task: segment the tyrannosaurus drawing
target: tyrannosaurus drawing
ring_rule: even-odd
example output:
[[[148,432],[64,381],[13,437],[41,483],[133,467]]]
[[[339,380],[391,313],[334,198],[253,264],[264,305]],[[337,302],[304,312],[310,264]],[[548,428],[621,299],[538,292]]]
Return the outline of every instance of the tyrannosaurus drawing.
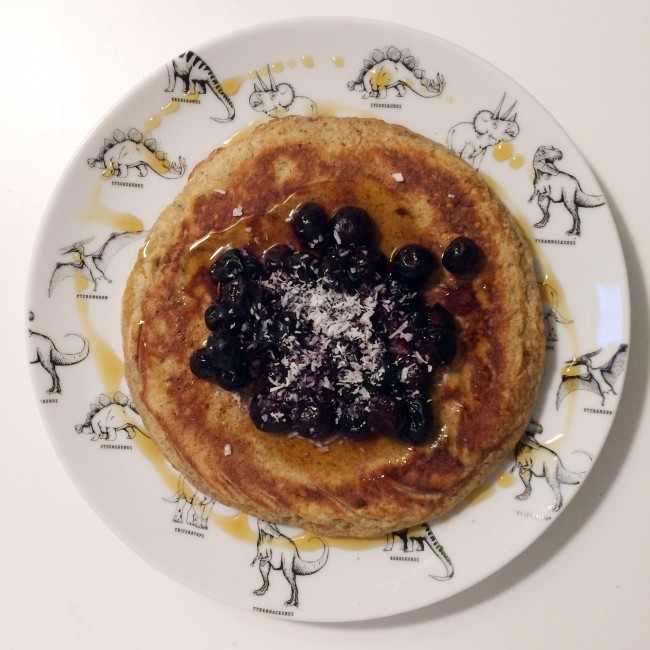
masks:
[[[57,370],[57,366],[67,366],[76,364],[84,360],[89,355],[89,341],[79,334],[68,334],[65,336],[76,336],[81,339],[83,343],[82,348],[78,352],[70,353],[62,352],[58,350],[52,339],[45,335],[29,329],[28,331],[31,350],[31,354],[30,363],[39,363],[44,370],[49,374],[52,380],[52,384],[47,393],[54,393],[61,394],[61,385]],[[34,315],[30,311],[29,316],[30,321],[34,320]]]
[[[265,595],[270,585],[269,576],[271,569],[281,571],[291,588],[291,594],[284,606],[299,606],[296,577],[310,575],[315,573],[324,567],[328,559],[329,549],[328,545],[323,542],[323,550],[321,555],[318,559],[310,561],[300,557],[297,547],[294,541],[280,532],[277,525],[264,520],[258,519],[258,530],[257,553],[251,564],[259,563],[259,569],[263,582],[262,586],[253,592],[256,595]]]
[[[534,155],[533,163],[534,175],[534,191],[529,199],[530,203],[536,198],[542,213],[542,219],[535,223],[533,227],[540,228],[546,226],[550,218],[549,206],[551,202],[556,203],[563,203],[573,219],[573,224],[571,229],[567,231],[568,235],[581,236],[581,224],[578,209],[598,207],[606,204],[603,195],[590,195],[583,192],[577,179],[573,176],[558,169],[554,164],[563,158],[563,152],[552,146],[540,146]]]
[[[533,477],[544,478],[551,489],[555,500],[548,510],[559,511],[564,503],[560,485],[576,485],[581,482],[585,472],[574,472],[565,468],[558,454],[538,442],[535,437],[543,432],[542,425],[531,419],[524,434],[518,442],[515,449],[515,463],[511,469],[511,473],[517,471],[524,486],[524,491],[515,497],[519,500],[527,500],[532,492],[531,482]]]

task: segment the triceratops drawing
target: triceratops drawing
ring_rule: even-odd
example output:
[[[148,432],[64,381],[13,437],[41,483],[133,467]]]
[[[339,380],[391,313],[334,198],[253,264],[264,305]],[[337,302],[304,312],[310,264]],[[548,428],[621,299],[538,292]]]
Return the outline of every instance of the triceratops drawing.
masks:
[[[277,84],[272,76],[270,66],[267,67],[269,81],[267,85],[257,72],[257,81],[254,85],[254,91],[249,98],[249,104],[255,111],[264,113],[270,117],[275,118],[291,115],[314,116],[319,113],[316,104],[307,97],[296,95],[293,87],[285,82]]]
[[[512,114],[516,101],[507,110],[502,112],[505,99],[505,93],[494,111],[486,110],[479,111],[471,122],[461,122],[450,128],[447,137],[447,147],[454,153],[478,170],[487,149],[500,143],[513,140],[519,133],[519,126],[516,120],[517,114]]]

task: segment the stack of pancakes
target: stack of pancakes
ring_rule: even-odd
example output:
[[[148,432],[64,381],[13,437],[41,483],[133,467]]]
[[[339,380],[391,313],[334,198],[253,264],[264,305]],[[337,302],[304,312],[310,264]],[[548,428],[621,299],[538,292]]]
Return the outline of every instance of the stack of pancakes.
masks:
[[[442,146],[403,127],[372,119],[325,117],[290,117],[266,122],[234,139],[197,165],[180,195],[160,216],[144,245],[124,293],[122,323],[126,378],[134,401],[152,438],[169,461],[197,488],[220,502],[272,522],[292,525],[330,536],[372,537],[421,523],[448,510],[468,496],[514,448],[532,414],[545,359],[542,313],[530,248],[505,208],[474,170]],[[387,256],[403,245],[417,243],[440,255],[455,237],[468,236],[482,248],[484,260],[479,272],[455,277],[440,266],[423,291],[428,304],[440,303],[454,316],[459,351],[451,365],[435,372],[431,394],[435,431],[427,445],[408,446],[384,435],[357,441],[339,437],[324,448],[298,436],[274,436],[255,429],[247,412],[247,392],[231,393],[210,382],[198,379],[189,370],[189,357],[208,338],[203,316],[216,291],[208,272],[213,259],[227,247],[244,247],[257,256],[276,243],[299,246],[286,220],[291,209],[303,201],[314,201],[331,213],[344,204],[365,208],[374,219],[378,245]]]

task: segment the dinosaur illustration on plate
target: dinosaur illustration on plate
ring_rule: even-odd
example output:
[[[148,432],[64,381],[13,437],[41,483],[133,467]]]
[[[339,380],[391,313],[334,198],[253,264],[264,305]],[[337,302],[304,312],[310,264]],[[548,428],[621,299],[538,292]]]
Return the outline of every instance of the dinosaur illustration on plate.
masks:
[[[159,150],[155,138],[146,138],[138,129],[132,128],[126,134],[118,128],[114,131],[111,138],[106,138],[96,157],[87,159],[88,165],[92,168],[104,169],[103,175],[124,178],[128,176],[130,168],[137,170],[139,177],[145,177],[151,169],[161,177],[171,179],[183,176],[187,167],[185,159],[179,155],[178,162],[172,162],[167,158],[167,154]]]
[[[397,531],[387,535],[387,541],[384,551],[392,551],[397,540],[400,542],[400,549],[401,553],[422,552],[428,547],[445,567],[445,573],[442,575],[429,575],[434,579],[440,581],[448,580],[452,578],[454,574],[454,568],[451,560],[427,523],[421,525]]]
[[[551,203],[563,203],[573,220],[572,228],[566,232],[569,235],[581,236],[581,223],[579,213],[579,208],[591,208],[605,205],[605,198],[601,195],[591,195],[583,192],[577,179],[573,176],[558,169],[554,163],[562,159],[563,155],[562,151],[552,146],[539,146],[533,158],[534,179],[533,183],[534,191],[529,199],[530,203],[536,198],[542,213],[542,219],[533,225],[538,229],[546,226],[550,218],[549,207]]]
[[[559,300],[558,291],[547,282],[542,283],[543,306],[543,315],[546,339],[549,342],[556,342],[558,339],[556,324],[569,324],[574,322],[562,315],[559,310]]]
[[[200,529],[207,529],[208,518],[215,503],[214,499],[205,495],[195,488],[181,475],[179,475],[177,491],[172,496],[163,499],[168,502],[177,504],[173,518],[174,523],[186,523]]]
[[[257,561],[263,582],[262,586],[254,591],[254,595],[265,595],[270,585],[270,575],[271,569],[282,572],[290,587],[291,591],[290,598],[285,602],[285,606],[299,607],[297,577],[311,575],[322,569],[327,562],[329,551],[328,545],[322,540],[323,549],[320,557],[314,560],[306,560],[300,557],[297,546],[293,540],[281,533],[276,524],[258,518],[258,529],[257,552],[251,564],[252,567]]]
[[[52,380],[52,385],[47,391],[48,394],[56,393],[61,394],[61,385],[57,370],[57,367],[68,366],[77,364],[84,360],[89,354],[89,341],[79,334],[70,333],[65,336],[75,336],[82,340],[82,349],[73,353],[61,352],[56,346],[51,338],[41,333],[28,329],[30,349],[31,353],[30,363],[39,363],[44,370],[49,374]],[[30,321],[34,320],[34,316],[30,311],[29,316]]]
[[[425,71],[416,67],[416,61],[408,49],[401,50],[394,46],[383,49],[374,49],[370,55],[371,58],[363,61],[363,66],[355,80],[348,82],[348,89],[352,91],[362,91],[364,99],[370,98],[385,99],[389,89],[394,90],[398,97],[404,97],[408,89],[421,97],[432,98],[439,96],[443,92],[445,85],[444,77],[438,72],[434,80],[426,78]]]
[[[95,237],[76,242],[60,249],[61,255],[73,255],[73,262],[57,262],[51,277],[48,289],[48,296],[50,296],[58,284],[68,278],[83,277],[93,284],[93,291],[97,291],[100,279],[109,283],[113,282],[106,274],[107,269],[114,256],[127,245],[146,236],[147,231],[138,231],[134,232],[113,232],[100,247],[91,253],[86,253],[85,248]]]
[[[121,391],[117,391],[112,398],[105,394],[99,394],[96,403],[92,403],[83,423],[75,425],[76,432],[82,434],[92,434],[91,441],[103,440],[114,441],[117,437],[118,432],[123,431],[130,440],[138,433],[145,435],[142,423],[133,402]]]
[[[179,79],[182,85],[183,94],[193,93],[205,94],[209,88],[226,109],[227,113],[226,117],[210,117],[216,122],[229,122],[235,118],[235,108],[230,98],[223,89],[215,74],[207,63],[198,55],[191,51],[187,51],[172,60],[167,66],[169,82],[166,92],[174,92]]]
[[[597,394],[601,399],[601,406],[605,405],[606,398],[608,394],[617,395],[614,387],[626,364],[628,353],[628,344],[622,343],[610,359],[604,364],[600,366],[594,366],[592,359],[600,353],[601,349],[582,355],[567,362],[569,371],[563,372],[561,380],[556,397],[556,409],[559,409],[560,404],[569,393],[575,390],[585,390]],[[574,369],[582,370],[583,367],[585,371],[575,374]]]
[[[515,497],[519,500],[527,500],[532,492],[532,477],[544,478],[554,494],[554,502],[548,509],[554,511],[560,510],[563,504],[561,485],[576,485],[580,483],[586,471],[574,472],[565,468],[558,454],[538,442],[535,438],[543,432],[543,428],[536,420],[531,420],[528,425],[524,434],[515,447],[515,463],[509,472],[513,473],[517,471],[524,486],[524,491]]]
[[[249,104],[255,111],[264,113],[273,119],[289,115],[314,116],[318,114],[317,105],[307,97],[296,95],[294,88],[286,82],[276,83],[271,73],[270,66],[267,66],[268,76],[268,86],[257,72],[257,81],[254,85],[254,91],[249,98]]]
[[[519,126],[516,120],[517,114],[512,112],[516,105],[516,101],[504,112],[503,107],[506,96],[505,92],[494,111],[486,110],[479,111],[471,122],[461,122],[450,128],[447,137],[447,148],[478,170],[487,149],[500,143],[513,140],[519,133]]]

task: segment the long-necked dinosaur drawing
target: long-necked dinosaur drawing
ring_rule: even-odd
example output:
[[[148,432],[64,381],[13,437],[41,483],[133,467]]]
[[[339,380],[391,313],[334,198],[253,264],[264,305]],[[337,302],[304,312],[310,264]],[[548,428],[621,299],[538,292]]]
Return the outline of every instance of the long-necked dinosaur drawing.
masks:
[[[109,283],[113,281],[106,275],[107,267],[116,254],[127,245],[146,236],[147,231],[139,231],[135,232],[113,232],[100,247],[91,253],[86,253],[85,248],[95,237],[79,241],[60,249],[61,255],[73,255],[73,262],[57,262],[51,277],[48,290],[49,297],[58,284],[66,278],[77,277],[83,277],[93,284],[93,290],[97,292],[99,280],[104,280]]]
[[[166,92],[174,92],[178,79],[182,84],[183,93],[194,92],[205,95],[208,87],[225,107],[227,112],[226,117],[211,117],[218,122],[230,122],[235,116],[235,108],[230,98],[226,93],[211,68],[202,58],[192,51],[187,51],[172,60],[167,66],[169,82]]]
[[[614,386],[625,367],[627,359],[628,344],[622,343],[610,359],[604,364],[600,366],[593,366],[592,358],[596,356],[602,351],[601,349],[585,354],[566,362],[570,369],[578,368],[585,371],[578,374],[571,372],[563,372],[556,397],[556,409],[559,409],[560,404],[569,393],[575,390],[585,390],[597,394],[601,400],[601,406],[605,405],[607,395],[611,394],[616,395]]]
[[[320,539],[324,547],[320,556],[317,560],[306,560],[300,557],[297,547],[294,541],[280,532],[277,525],[264,520],[258,519],[258,530],[257,553],[251,564],[259,563],[259,569],[263,582],[262,586],[254,591],[254,595],[264,595],[268,590],[270,583],[269,577],[271,569],[282,572],[290,587],[291,591],[290,598],[285,602],[285,606],[299,606],[297,577],[310,575],[315,573],[324,567],[328,559],[329,549],[328,545]]]
[[[542,213],[542,219],[535,223],[533,227],[540,228],[546,226],[550,218],[549,207],[551,203],[563,203],[573,220],[572,228],[567,231],[568,235],[581,236],[581,223],[579,213],[579,208],[591,208],[605,205],[605,198],[601,195],[591,195],[583,192],[577,179],[573,176],[558,169],[554,163],[562,159],[563,155],[562,151],[552,146],[539,146],[533,159],[534,178],[533,185],[535,190],[529,199],[530,203],[536,198]]]
[[[89,342],[82,335],[71,333],[65,335],[79,337],[83,341],[81,350],[73,353],[62,352],[58,350],[52,339],[45,335],[29,329],[28,331],[31,350],[30,363],[39,363],[44,370],[49,374],[52,380],[52,385],[47,391],[48,394],[56,393],[62,394],[60,379],[57,372],[57,367],[64,366],[74,365],[84,360],[89,355]],[[29,318],[30,322],[34,319],[34,315],[30,311]]]
[[[454,568],[451,560],[427,523],[421,525],[393,532],[387,536],[387,543],[383,551],[392,551],[396,540],[399,539],[400,543],[400,551],[404,553],[417,552],[423,552],[427,546],[441,562],[445,568],[445,573],[441,575],[433,574],[429,574],[433,579],[441,581],[448,580],[452,578],[454,574]]]

